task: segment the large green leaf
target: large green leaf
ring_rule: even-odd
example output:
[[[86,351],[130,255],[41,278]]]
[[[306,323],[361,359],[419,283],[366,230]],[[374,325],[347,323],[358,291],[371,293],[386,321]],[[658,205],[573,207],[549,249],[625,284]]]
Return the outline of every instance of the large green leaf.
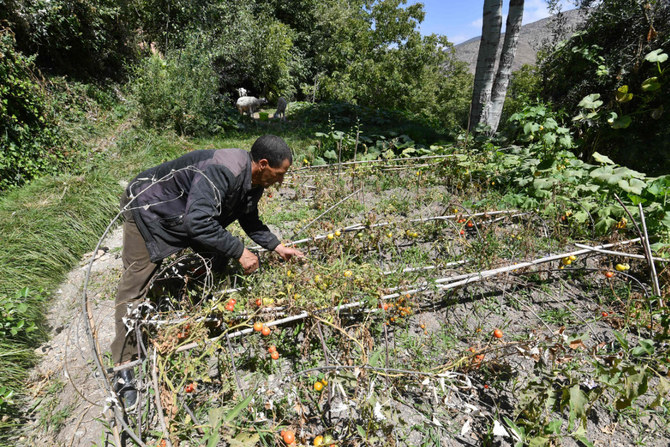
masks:
[[[600,163],[612,165],[615,164],[610,158],[597,152],[594,152],[592,156],[596,161]]]
[[[670,212],[666,212],[663,218],[660,222],[660,223],[668,229],[670,229]]]
[[[613,118],[612,116],[607,120],[611,127],[615,129],[624,129],[630,126],[632,119],[629,115],[625,115],[620,117],[616,116],[616,113],[612,112]]]
[[[667,54],[663,52],[663,49],[659,48],[649,53],[645,56],[645,60],[646,60],[653,63],[661,63],[665,62],[668,58]]]
[[[545,189],[549,189],[553,187],[557,182],[558,184],[558,180],[552,177],[548,177],[550,178],[537,178],[533,181],[533,185],[536,189],[540,190]]]
[[[556,134],[552,133],[546,133],[543,137],[543,139],[546,144],[550,146],[553,146],[556,142],[557,139]]]
[[[627,180],[623,179],[617,183],[620,188],[625,191],[629,193],[637,194],[638,195],[642,194],[642,190],[647,186],[645,182],[635,178],[631,178]]]
[[[613,227],[613,226],[616,222],[615,220],[609,217],[607,217],[600,220],[596,223],[595,228],[596,232],[601,235],[607,233],[608,230]]]
[[[601,94],[595,93],[586,96],[579,102],[578,107],[589,109],[596,109],[602,105],[603,101],[599,99]]]

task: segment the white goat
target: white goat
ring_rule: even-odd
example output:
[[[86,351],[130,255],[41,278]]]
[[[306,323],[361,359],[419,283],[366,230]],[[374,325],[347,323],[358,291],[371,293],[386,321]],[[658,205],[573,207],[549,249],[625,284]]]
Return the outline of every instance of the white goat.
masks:
[[[240,97],[247,96],[248,92],[245,88],[241,87],[239,88],[237,88],[236,91],[238,93],[238,97]]]
[[[277,101],[277,109],[274,115],[274,119],[275,118],[281,117],[282,120],[285,120],[285,113],[287,106],[287,100],[283,97],[279,97]]]
[[[251,96],[242,96],[237,100],[236,105],[240,114],[247,113],[250,117],[264,104],[268,101],[264,98],[258,98]]]

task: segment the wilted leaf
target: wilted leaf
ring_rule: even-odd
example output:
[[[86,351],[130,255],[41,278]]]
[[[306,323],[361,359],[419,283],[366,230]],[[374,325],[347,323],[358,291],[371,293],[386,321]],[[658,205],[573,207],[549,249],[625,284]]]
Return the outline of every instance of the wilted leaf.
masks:
[[[655,400],[650,405],[651,409],[655,407],[662,404],[665,399],[666,401],[669,391],[670,393],[670,381],[661,376],[659,379],[659,383],[657,389],[657,395]]]
[[[615,406],[619,411],[632,405],[633,400],[645,393],[647,390],[647,376],[644,371],[639,373],[628,376],[624,378],[624,394],[616,401]]]
[[[579,349],[579,348],[586,349],[586,347],[582,341],[581,339],[577,339],[570,342],[569,343],[569,347],[574,350]]]
[[[569,390],[570,395],[569,406],[570,407],[569,414],[569,425],[568,429],[570,430],[576,420],[582,420],[586,414],[585,410],[585,406],[588,402],[588,399],[586,395],[581,389],[579,385],[575,385]]]

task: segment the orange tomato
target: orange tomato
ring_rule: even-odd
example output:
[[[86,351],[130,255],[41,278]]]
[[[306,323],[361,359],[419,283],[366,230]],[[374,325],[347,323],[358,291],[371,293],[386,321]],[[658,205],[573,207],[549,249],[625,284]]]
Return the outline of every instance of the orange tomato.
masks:
[[[319,392],[322,391],[324,386],[322,382],[315,382],[314,385],[314,389]]]
[[[259,332],[261,332],[263,329],[263,323],[259,321],[258,321],[254,323],[253,327],[254,331]]]
[[[267,336],[270,335],[271,331],[271,329],[267,326],[263,326],[261,332],[263,336]]]
[[[493,333],[494,337],[497,338],[502,338],[503,336],[503,332],[499,329],[496,328]]]
[[[271,357],[273,360],[277,360],[279,357],[279,353],[277,351],[273,351],[272,353],[271,351]]]
[[[288,430],[286,431],[285,431],[283,435],[282,434],[283,439],[286,444],[292,444],[295,440],[295,435],[293,431]]]

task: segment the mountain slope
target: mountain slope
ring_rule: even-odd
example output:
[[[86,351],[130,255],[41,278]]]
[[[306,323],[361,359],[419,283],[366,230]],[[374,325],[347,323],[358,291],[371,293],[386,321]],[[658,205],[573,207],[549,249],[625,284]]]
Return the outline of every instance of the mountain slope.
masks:
[[[572,33],[576,27],[584,21],[586,15],[580,10],[575,9],[531,23],[521,26],[517,50],[513,65],[513,70],[517,70],[524,64],[535,64],[537,52],[546,44],[564,39]],[[471,73],[475,72],[477,58],[481,37],[476,37],[454,46],[457,59],[467,63]],[[564,31],[559,36],[554,36],[555,22],[561,23],[565,21]],[[501,37],[499,51],[504,39],[504,32]]]

